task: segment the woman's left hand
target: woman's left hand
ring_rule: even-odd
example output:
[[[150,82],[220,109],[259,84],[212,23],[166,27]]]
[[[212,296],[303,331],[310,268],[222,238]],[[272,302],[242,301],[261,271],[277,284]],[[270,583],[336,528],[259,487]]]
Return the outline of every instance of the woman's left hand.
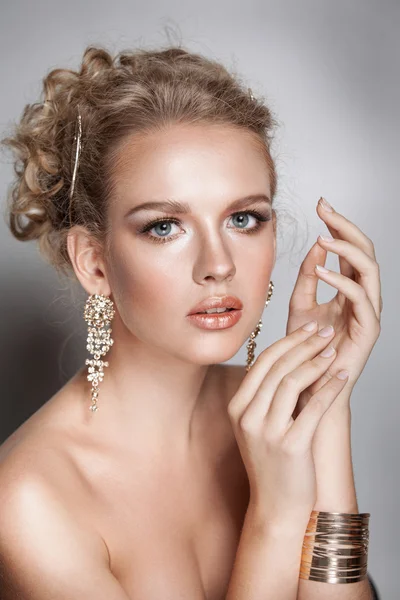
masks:
[[[336,358],[324,375],[301,393],[293,417],[297,416],[312,395],[340,370],[345,369],[349,371],[349,379],[341,395],[345,402],[349,401],[351,391],[360,375],[367,361],[381,330],[380,320],[382,305],[380,274],[373,243],[358,227],[334,210],[327,211],[320,199],[317,206],[317,213],[325,224],[335,240],[331,242],[325,241],[319,237],[304,259],[290,300],[287,330],[287,335],[309,320],[317,320],[320,328],[331,324],[336,331],[331,344],[336,350]],[[316,298],[319,277],[339,291],[330,301],[319,305]],[[325,273],[316,269],[316,265],[324,265],[328,250],[339,256],[340,273],[332,271]],[[341,400],[337,397],[335,404]]]

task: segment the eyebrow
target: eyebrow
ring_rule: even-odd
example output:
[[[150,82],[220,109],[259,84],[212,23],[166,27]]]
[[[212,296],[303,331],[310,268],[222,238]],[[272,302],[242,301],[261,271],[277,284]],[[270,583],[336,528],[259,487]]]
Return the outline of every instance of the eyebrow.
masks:
[[[134,207],[127,212],[124,218],[127,218],[140,211],[159,210],[163,212],[172,212],[178,214],[189,214],[191,211],[189,204],[185,202],[181,203],[173,200],[169,200],[165,201],[146,202]],[[235,209],[239,209],[244,208],[256,202],[263,202],[271,205],[271,201],[268,195],[262,194],[253,194],[235,200],[226,208]]]

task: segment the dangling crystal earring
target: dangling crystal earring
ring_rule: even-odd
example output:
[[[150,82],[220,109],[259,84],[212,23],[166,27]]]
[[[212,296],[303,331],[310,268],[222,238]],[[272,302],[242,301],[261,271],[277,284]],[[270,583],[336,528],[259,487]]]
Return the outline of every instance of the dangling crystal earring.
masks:
[[[91,395],[92,403],[88,410],[95,412],[98,408],[97,403],[99,382],[102,382],[104,376],[103,367],[108,367],[109,363],[100,359],[100,356],[104,356],[109,350],[113,343],[113,339],[110,336],[112,329],[106,327],[110,324],[115,313],[112,300],[107,296],[95,294],[96,295],[90,295],[86,302],[84,313],[84,319],[88,323],[87,350],[95,357],[92,359],[86,359],[85,364],[89,365],[87,379],[92,382]]]
[[[246,372],[248,372],[252,366],[254,362],[254,352],[256,345],[255,338],[259,333],[262,327],[262,320],[260,319],[256,327],[250,335],[249,340],[247,344],[247,361]],[[274,287],[272,279],[269,284],[269,289],[266,302],[265,301],[265,306],[269,306],[268,305],[273,293]]]

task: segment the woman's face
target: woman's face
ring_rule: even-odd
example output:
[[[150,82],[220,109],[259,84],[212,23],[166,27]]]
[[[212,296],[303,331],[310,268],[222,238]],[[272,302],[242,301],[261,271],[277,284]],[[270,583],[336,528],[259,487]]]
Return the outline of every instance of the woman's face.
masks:
[[[262,199],[254,199],[245,206],[232,208],[232,203],[251,195],[264,195],[270,198],[270,181],[268,167],[251,134],[227,126],[203,125],[175,125],[160,132],[148,134],[133,144],[128,140],[121,149],[114,174],[115,190],[114,200],[109,206],[110,232],[110,251],[106,257],[107,277],[117,312],[118,325],[113,324],[114,338],[118,335],[119,326],[138,340],[188,362],[205,365],[223,362],[234,356],[257,324],[265,305],[271,273],[275,260],[275,234],[271,204]],[[204,330],[193,325],[187,315],[198,302],[213,295],[236,295],[243,303],[242,317],[233,327],[217,330]],[[133,210],[143,203],[169,201],[187,205],[188,213],[179,213],[172,207]],[[260,221],[248,211],[256,211],[267,221]]]

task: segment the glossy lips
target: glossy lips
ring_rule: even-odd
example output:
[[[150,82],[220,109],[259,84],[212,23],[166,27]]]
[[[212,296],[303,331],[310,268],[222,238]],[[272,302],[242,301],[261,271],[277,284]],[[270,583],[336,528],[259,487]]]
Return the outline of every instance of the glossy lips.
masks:
[[[188,314],[191,315],[210,309],[217,308],[233,308],[238,310],[243,308],[243,304],[237,297],[231,296],[227,296],[219,297],[215,296],[206,299],[202,301],[193,308]]]
[[[199,303],[188,315],[189,320],[198,327],[204,329],[211,329],[211,330],[228,328],[234,325],[241,319],[243,304],[237,297],[229,296],[225,296],[223,297],[211,297]],[[235,309],[224,313],[202,314],[195,314],[212,308],[228,308]]]

